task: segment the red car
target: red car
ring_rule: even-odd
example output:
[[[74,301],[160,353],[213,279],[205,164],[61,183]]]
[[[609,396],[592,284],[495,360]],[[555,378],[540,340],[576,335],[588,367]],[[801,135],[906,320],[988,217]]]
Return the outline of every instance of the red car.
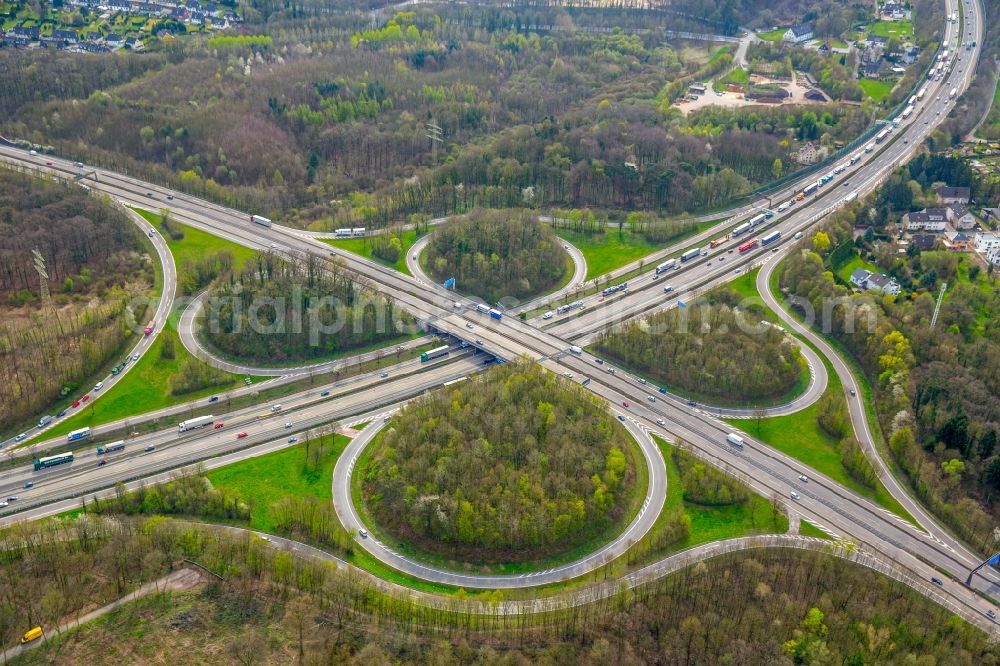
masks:
[[[214,428],[215,429],[220,429],[224,427],[224,423],[220,422],[221,423],[217,423],[213,426]]]
[[[245,438],[249,435],[245,432],[241,432],[237,434],[237,439],[240,439]]]
[[[77,400],[72,403],[72,407],[75,408],[79,407],[81,403],[80,400]]]
[[[88,401],[90,397],[89,394],[88,395],[84,395],[81,400],[83,402],[84,402]]]
[[[53,162],[51,161],[46,161],[46,165],[48,166],[52,166],[53,164]]]
[[[622,403],[623,407],[628,408],[629,406],[629,402],[627,401],[623,401]]]
[[[98,466],[102,466],[106,465],[107,462],[106,459],[101,459],[98,464]]]

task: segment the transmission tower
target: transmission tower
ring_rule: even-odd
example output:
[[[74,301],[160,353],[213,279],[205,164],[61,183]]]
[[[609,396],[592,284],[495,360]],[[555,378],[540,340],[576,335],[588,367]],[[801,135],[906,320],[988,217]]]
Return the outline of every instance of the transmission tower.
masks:
[[[931,330],[935,327],[941,307],[943,301],[943,297],[945,293],[947,287],[947,283],[943,283],[940,289],[930,325]]]
[[[426,123],[426,135],[432,144],[432,158],[435,163],[437,158],[436,156],[438,144],[443,142],[443,132],[442,128],[432,123]]]
[[[50,295],[48,285],[48,276],[45,264],[45,260],[41,254],[37,249],[33,249],[32,252],[34,267],[39,276],[40,282],[40,296],[43,307],[50,305]]]

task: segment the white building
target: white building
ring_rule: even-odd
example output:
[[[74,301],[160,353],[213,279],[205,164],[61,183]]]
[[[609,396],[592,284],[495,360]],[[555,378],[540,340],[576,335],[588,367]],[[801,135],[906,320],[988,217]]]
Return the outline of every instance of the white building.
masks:
[[[796,44],[804,43],[813,38],[814,34],[812,25],[808,23],[803,23],[790,28],[783,34],[783,41]]]

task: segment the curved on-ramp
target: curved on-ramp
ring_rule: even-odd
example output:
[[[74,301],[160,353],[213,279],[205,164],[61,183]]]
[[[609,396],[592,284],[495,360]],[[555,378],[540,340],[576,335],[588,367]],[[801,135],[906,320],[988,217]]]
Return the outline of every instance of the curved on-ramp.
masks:
[[[589,573],[622,555],[649,531],[660,514],[666,498],[667,483],[665,462],[659,449],[645,430],[628,419],[624,424],[641,448],[649,472],[646,496],[636,516],[619,536],[593,552],[575,561],[546,570],[522,574],[503,575],[469,574],[434,567],[408,558],[394,551],[371,536],[357,539],[357,543],[374,557],[391,567],[419,579],[465,588],[484,589],[510,589],[531,587],[568,580]],[[380,420],[371,423],[354,438],[339,457],[333,472],[332,491],[335,509],[344,527],[351,531],[365,528],[354,507],[351,492],[351,478],[357,459],[386,422]]]

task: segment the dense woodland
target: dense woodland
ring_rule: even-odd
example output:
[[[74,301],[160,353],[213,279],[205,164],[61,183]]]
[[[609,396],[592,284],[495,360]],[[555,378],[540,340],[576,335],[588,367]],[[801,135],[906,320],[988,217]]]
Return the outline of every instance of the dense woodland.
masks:
[[[412,328],[413,322],[409,315],[396,308],[392,299],[363,286],[337,262],[320,259],[313,255],[294,258],[284,258],[272,253],[259,253],[249,260],[241,271],[228,273],[218,279],[208,293],[200,332],[214,347],[233,357],[267,362],[319,358],[398,339]]]
[[[912,250],[901,258],[884,239],[885,225],[898,218],[893,196],[923,191],[907,181],[912,172],[935,182],[942,169],[952,169],[954,161],[927,158],[918,160],[893,178],[869,201],[836,214],[820,234],[788,258],[781,274],[781,287],[787,294],[803,298],[820,314],[823,298],[843,298],[851,305],[833,309],[832,334],[854,354],[874,388],[879,421],[891,452],[925,503],[979,550],[990,551],[996,548],[994,529],[1000,522],[1000,448],[996,447],[1000,418],[1000,294],[996,277],[951,252]],[[897,298],[855,294],[830,272],[831,264],[860,251],[912,291]],[[936,328],[929,328],[939,285],[945,281],[949,285]],[[875,224],[854,242],[852,223]],[[869,331],[869,317],[876,323],[874,332]]]
[[[476,295],[491,304],[505,298],[526,300],[550,290],[559,283],[569,269],[566,254],[560,241],[548,226],[539,221],[537,216],[527,212],[478,210],[466,216],[458,217],[437,228],[425,252],[427,265],[432,275],[440,281],[455,277],[458,291]]]
[[[762,323],[759,316],[737,307],[739,298],[734,295],[732,304],[697,301],[684,308],[674,308],[655,313],[645,319],[621,324],[601,334],[595,344],[599,353],[673,389],[709,400],[715,399],[730,403],[759,402],[777,399],[788,394],[798,383],[804,370],[803,361],[796,343],[781,330]]]
[[[485,563],[535,559],[579,544],[619,524],[633,496],[636,470],[627,434],[589,393],[530,363],[509,363],[466,383],[442,390],[404,409],[380,436],[371,459],[360,471],[365,503],[381,528],[431,551],[472,562]]]
[[[530,664],[738,664],[745,666],[808,664],[944,664],[994,666],[1000,658],[986,636],[900,584],[823,554],[783,551],[757,551],[710,560],[644,587],[632,594],[544,617],[456,614],[418,606],[410,599],[381,594],[365,576],[335,571],[325,564],[302,560],[253,537],[225,535],[210,528],[155,518],[20,525],[7,533],[0,579],[0,637],[11,646],[28,626],[43,625],[48,641],[21,659],[21,663],[100,664],[112,653],[122,663],[149,661],[153,656],[168,655],[170,663],[311,664]],[[224,577],[221,581],[205,573],[203,584],[188,592],[175,592],[136,603],[66,636],[53,631],[58,622],[109,602],[129,590],[186,564],[183,559],[193,560]]]
[[[324,4],[309,0],[289,10],[258,2],[260,16],[249,10],[250,23],[265,19],[269,40],[203,41],[191,38],[146,48],[154,53],[87,56],[6,49],[0,52],[0,109],[0,135],[54,147],[61,154],[121,170],[299,225],[376,227],[404,221],[410,213],[448,214],[480,207],[561,206],[680,211],[720,205],[772,179],[776,158],[789,170],[806,114],[828,114],[827,140],[843,142],[869,124],[867,109],[834,104],[811,111],[795,107],[741,109],[724,122],[708,122],[701,111],[686,118],[669,105],[695,76],[705,78],[729,65],[731,55],[701,43],[663,42],[661,30],[679,23],[676,15],[611,11],[587,17],[559,8],[499,8],[455,4],[408,12],[374,22],[366,13],[328,13]],[[610,25],[624,26],[620,32],[599,32]]]
[[[147,308],[137,296],[147,296],[154,282],[155,265],[140,232],[122,211],[75,188],[0,169],[0,334],[0,433],[24,422],[57,399],[65,386],[72,390],[121,352],[122,345],[134,332],[128,307],[139,303],[140,310],[130,314],[142,323]],[[39,276],[34,267],[32,251],[37,249],[45,260],[50,303],[41,303]]]

